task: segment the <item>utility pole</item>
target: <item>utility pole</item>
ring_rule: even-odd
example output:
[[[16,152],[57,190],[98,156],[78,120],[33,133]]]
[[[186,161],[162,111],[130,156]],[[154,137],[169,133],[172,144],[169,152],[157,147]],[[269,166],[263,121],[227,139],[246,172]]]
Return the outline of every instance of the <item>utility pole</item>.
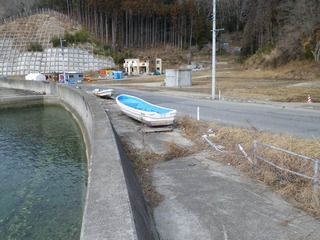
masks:
[[[215,74],[216,70],[216,63],[215,65],[216,59],[216,0],[213,0],[213,14],[212,19],[213,23],[212,38],[212,92],[211,99],[214,100],[215,98],[215,90],[216,78]]]
[[[218,31],[222,31],[225,29],[216,29],[216,0],[213,0],[213,14],[212,18],[213,23],[212,38],[212,94],[211,99],[214,100],[215,100],[216,88],[216,51],[216,34]]]
[[[64,83],[66,83],[65,66],[64,59],[64,55],[63,42],[67,40],[63,40],[60,36],[60,45],[62,53],[62,61],[63,73]]]

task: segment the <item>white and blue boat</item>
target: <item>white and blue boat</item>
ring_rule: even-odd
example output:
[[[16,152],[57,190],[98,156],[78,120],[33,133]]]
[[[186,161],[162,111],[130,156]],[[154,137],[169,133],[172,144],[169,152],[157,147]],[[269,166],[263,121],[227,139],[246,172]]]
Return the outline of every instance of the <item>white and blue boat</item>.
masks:
[[[97,89],[95,89],[91,92],[93,92],[93,94],[99,97],[104,98],[111,98],[113,95],[115,91],[114,89],[107,89],[103,90]]]
[[[137,97],[124,94],[122,94],[116,97],[116,101],[121,111],[130,117],[135,119],[149,126],[165,126],[173,124],[176,114],[176,110],[163,107],[152,104],[145,101]]]

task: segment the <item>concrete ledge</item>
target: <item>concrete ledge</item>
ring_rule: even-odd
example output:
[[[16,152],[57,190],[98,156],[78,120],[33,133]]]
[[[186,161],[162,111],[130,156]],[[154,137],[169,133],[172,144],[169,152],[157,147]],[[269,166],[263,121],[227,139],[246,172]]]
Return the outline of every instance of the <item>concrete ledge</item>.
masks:
[[[122,146],[117,139],[108,117],[102,108],[97,102],[95,97],[71,86],[44,82],[8,80],[0,79],[0,87],[22,89],[26,89],[47,94],[43,96],[33,96],[29,98],[36,104],[48,104],[62,104],[66,109],[70,111],[77,120],[82,131],[87,148],[88,170],[88,179],[86,200],[81,233],[81,240],[110,239],[124,240],[135,239],[159,239],[154,223],[146,204],[137,178],[124,152],[117,149]],[[17,105],[22,101],[11,99]],[[9,102],[9,98],[5,101]]]
[[[15,108],[20,108],[32,106],[43,106],[44,104],[44,96],[36,95],[34,96],[22,96],[16,97],[18,96],[12,97],[4,97],[0,98],[0,109]]]

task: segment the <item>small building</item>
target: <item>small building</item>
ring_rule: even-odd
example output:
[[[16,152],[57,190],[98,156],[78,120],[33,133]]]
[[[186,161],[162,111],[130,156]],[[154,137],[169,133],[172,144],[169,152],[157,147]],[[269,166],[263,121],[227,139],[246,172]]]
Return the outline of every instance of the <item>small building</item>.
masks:
[[[138,59],[127,59],[123,60],[125,61],[123,65],[124,71],[129,75],[135,74],[139,74],[140,72],[140,60]]]
[[[129,75],[135,74],[152,73],[157,72],[162,73],[162,61],[161,59],[149,60],[141,60],[137,58],[132,58],[134,59],[125,59],[124,62],[123,67],[125,72]]]
[[[151,73],[153,73],[157,72],[161,74],[162,72],[162,59],[158,59],[160,58],[156,59],[154,60],[156,61],[152,60],[150,61],[149,68]]]
[[[84,81],[84,75],[83,73],[75,72],[67,72],[65,73],[66,79],[69,83],[75,83]]]
[[[185,87],[192,86],[192,73],[191,69],[166,69],[165,72],[165,85],[168,87]]]
[[[65,81],[64,77],[70,83],[75,83],[84,81],[84,74],[79,72],[64,72],[66,73],[60,72],[54,72],[52,73],[44,73],[45,76],[48,81],[61,82],[65,82],[64,79]]]
[[[59,73],[55,72],[50,72],[46,73],[43,73],[43,75],[45,75],[47,81],[51,81],[56,82],[59,80]]]

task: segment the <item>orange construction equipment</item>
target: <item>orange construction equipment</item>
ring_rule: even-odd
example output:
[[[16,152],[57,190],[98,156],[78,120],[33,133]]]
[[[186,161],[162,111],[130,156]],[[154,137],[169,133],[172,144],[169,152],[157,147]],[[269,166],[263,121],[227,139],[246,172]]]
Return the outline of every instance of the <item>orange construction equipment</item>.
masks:
[[[92,77],[85,75],[84,77],[84,81],[86,81],[90,82],[95,81]]]

